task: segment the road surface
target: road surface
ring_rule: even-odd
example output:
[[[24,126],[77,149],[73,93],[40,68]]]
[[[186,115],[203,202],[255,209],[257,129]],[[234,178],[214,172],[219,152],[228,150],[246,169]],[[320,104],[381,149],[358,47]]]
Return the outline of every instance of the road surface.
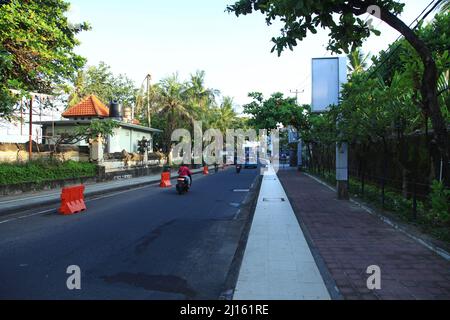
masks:
[[[87,202],[88,211],[70,216],[58,216],[55,209],[45,212],[41,209],[16,215],[21,219],[0,218],[0,299],[217,299],[220,295],[245,223],[240,208],[257,176],[258,170],[243,170],[239,176],[232,167],[217,174],[194,177],[193,188],[189,194],[181,196],[176,193],[175,188],[161,189],[156,186],[150,186],[103,196]],[[81,290],[69,290],[66,283],[69,276],[66,269],[72,265],[78,266],[81,271]]]

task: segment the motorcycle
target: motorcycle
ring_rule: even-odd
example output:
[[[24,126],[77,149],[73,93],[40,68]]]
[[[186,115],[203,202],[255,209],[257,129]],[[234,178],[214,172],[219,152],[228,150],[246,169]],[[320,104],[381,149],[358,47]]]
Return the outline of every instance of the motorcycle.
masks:
[[[190,185],[188,180],[187,177],[178,177],[177,180],[176,191],[177,189],[178,194],[183,195],[181,194],[186,193],[189,191]]]
[[[236,166],[236,172],[239,174],[242,168],[242,165],[238,164]]]

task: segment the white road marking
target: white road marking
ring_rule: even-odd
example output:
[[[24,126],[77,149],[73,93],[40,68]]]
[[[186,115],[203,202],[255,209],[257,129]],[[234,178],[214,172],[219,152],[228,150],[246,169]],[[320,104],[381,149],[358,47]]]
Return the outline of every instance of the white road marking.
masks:
[[[154,186],[158,184],[157,180],[155,182],[144,186],[135,188],[131,187],[131,188],[123,191],[117,192],[110,194],[98,197],[95,197],[91,199],[85,200],[85,202],[89,202],[102,199],[109,198],[114,196],[132,191],[139,190]],[[18,217],[11,218],[6,220],[0,221],[0,225],[8,222],[17,221],[17,220],[26,218],[57,210],[55,208],[51,208],[53,209],[50,209],[31,214]],[[18,199],[16,200],[4,201],[0,203],[2,203],[18,201],[24,199]],[[34,197],[30,197],[27,199],[33,198],[37,198],[42,197],[44,196],[36,196]],[[171,180],[177,179],[176,178],[176,177],[171,178]],[[49,195],[44,195],[47,196]]]
[[[55,211],[55,208],[50,209],[46,210],[31,214],[17,217],[1,221],[0,220],[0,224],[2,224],[8,222],[15,221],[21,219],[27,218],[33,216],[39,215],[45,213],[53,211]]]

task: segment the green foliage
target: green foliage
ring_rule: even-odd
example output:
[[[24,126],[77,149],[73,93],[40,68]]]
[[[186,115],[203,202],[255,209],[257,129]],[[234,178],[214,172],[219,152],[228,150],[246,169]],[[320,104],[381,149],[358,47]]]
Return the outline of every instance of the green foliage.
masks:
[[[343,51],[348,53],[361,46],[365,39],[369,37],[371,33],[379,35],[379,32],[369,27],[359,16],[366,13],[369,5],[377,5],[383,10],[396,15],[400,14],[403,10],[404,5],[398,1],[384,0],[372,1],[365,6],[365,2],[356,1],[336,0],[321,1],[313,0],[287,0],[283,1],[269,0],[239,0],[233,5],[227,6],[228,12],[234,12],[237,16],[250,14],[255,11],[259,11],[265,15],[267,24],[270,25],[274,21],[278,19],[284,24],[281,30],[281,36],[271,39],[275,44],[272,51],[277,51],[279,55],[286,48],[292,49],[297,45],[297,41],[301,41],[306,37],[308,33],[316,34],[319,27],[330,30],[330,38],[328,46],[329,50],[339,53]],[[338,15],[337,19],[334,15]]]
[[[432,191],[430,195],[431,209],[428,216],[433,222],[448,224],[450,221],[450,190],[446,188],[443,183],[435,180],[432,185]]]
[[[0,185],[8,185],[31,182],[36,183],[40,183],[48,181],[63,179],[86,177],[92,177],[96,175],[96,167],[94,164],[81,162],[69,161],[65,162],[51,161],[41,161],[34,161],[21,164],[0,163]]]
[[[90,29],[86,23],[71,25],[65,15],[69,8],[69,3],[62,0],[43,0],[27,1],[11,0],[0,5],[0,116],[7,117],[12,116],[15,99],[8,90],[15,89],[25,93],[31,91],[46,93],[52,93],[61,84],[69,80],[76,71],[84,65],[86,60],[72,51],[78,43],[76,36],[79,32]]]
[[[270,98],[265,100],[262,94],[258,92],[253,92],[248,94],[253,100],[251,103],[244,105],[244,113],[250,115],[251,117],[248,121],[248,125],[256,129],[268,129],[266,130],[276,129],[279,125],[288,126],[292,126],[300,130],[304,128],[308,125],[307,121],[310,111],[310,107],[306,105],[301,106],[297,105],[295,98],[285,98],[282,93],[273,93]]]
[[[201,121],[203,130],[211,128],[220,129],[224,134],[226,129],[241,128],[245,128],[247,124],[245,119],[239,118],[234,109],[233,99],[229,97],[223,97],[222,102],[217,104],[217,98],[219,94],[218,90],[205,87],[205,74],[202,70],[190,75],[190,79],[186,81],[180,80],[177,74],[165,78],[150,88],[150,100],[152,119],[152,127],[163,128],[164,130],[163,134],[156,135],[154,141],[164,152],[169,153],[171,146],[171,135],[174,130],[180,128],[188,129],[193,134],[193,121]],[[138,110],[138,118],[143,123],[147,123],[146,104],[147,106],[147,94],[142,89],[137,100],[139,101]]]
[[[89,126],[78,126],[76,132],[76,136],[83,140],[95,139],[100,136],[103,137],[110,136],[114,136],[114,129],[119,127],[119,123],[112,119],[108,119],[104,120],[92,120]]]
[[[96,95],[99,99],[105,103],[116,100],[126,106],[130,106],[136,102],[136,97],[138,93],[138,89],[136,89],[133,81],[123,74],[115,75],[111,72],[110,67],[103,62],[100,62],[98,66],[91,66],[84,70],[80,70],[73,81],[73,85],[65,89],[69,94],[69,106],[75,105],[85,97],[92,94]]]
[[[393,214],[402,221],[415,224],[425,232],[432,235],[436,238],[450,243],[450,230],[447,224],[450,222],[449,215],[449,203],[450,192],[443,187],[442,183],[435,181],[433,185],[433,189],[429,202],[417,201],[417,220],[414,219],[412,211],[413,203],[413,199],[406,199],[400,194],[394,190],[387,188],[385,192],[384,208],[382,208],[381,195],[381,191],[380,187],[371,183],[365,183],[364,194],[361,191],[361,181],[354,178],[350,178],[349,183],[349,189],[351,194],[356,197],[369,203],[378,209],[382,209]],[[332,186],[336,186],[335,174],[326,172],[325,173],[308,170],[313,174],[319,176]]]

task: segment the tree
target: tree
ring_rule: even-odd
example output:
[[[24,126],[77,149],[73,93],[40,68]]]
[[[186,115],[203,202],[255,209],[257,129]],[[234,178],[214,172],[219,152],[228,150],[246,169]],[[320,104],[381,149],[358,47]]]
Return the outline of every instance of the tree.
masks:
[[[296,99],[291,97],[285,98],[282,93],[273,93],[269,99],[265,100],[262,94],[258,92],[253,92],[248,94],[253,100],[251,103],[244,105],[244,113],[249,115],[252,117],[248,120],[248,124],[255,129],[265,129],[269,130],[278,128],[281,125],[285,127],[289,126],[293,126],[299,130],[303,129],[306,124],[306,118],[310,110],[309,106],[300,106],[296,104]]]
[[[96,119],[91,121],[89,125],[81,125],[77,127],[74,133],[63,133],[60,135],[53,138],[50,138],[53,143],[53,150],[52,155],[58,151],[58,147],[63,144],[75,144],[79,142],[84,140],[89,143],[92,140],[98,139],[100,137],[114,136],[114,129],[119,127],[119,123],[112,119],[106,119],[104,120]]]
[[[216,96],[219,95],[219,91],[215,89],[207,88],[205,85],[205,71],[198,71],[190,76],[190,80],[187,84],[187,89],[186,93],[189,101],[190,107],[197,121],[202,121],[205,128],[210,127],[210,121],[214,117],[213,110],[216,106]]]
[[[375,0],[371,1],[357,0],[326,0],[322,1],[312,0],[288,0],[284,1],[266,0],[241,0],[227,7],[228,12],[234,12],[237,16],[250,14],[254,11],[259,11],[266,16],[266,21],[269,25],[279,17],[284,25],[281,31],[281,36],[272,39],[274,43],[273,51],[277,50],[279,56],[286,47],[292,50],[297,43],[305,38],[308,32],[315,34],[318,27],[330,29],[328,49],[337,53],[348,52],[361,46],[364,40],[373,33],[378,35],[380,33],[369,26],[359,17],[371,11],[370,6],[375,5],[379,10],[381,20],[402,34],[408,43],[412,46],[419,56],[424,67],[420,88],[422,103],[421,107],[430,115],[434,130],[435,141],[446,165],[450,160],[447,126],[439,106],[437,89],[438,69],[431,51],[419,34],[405,24],[398,16],[403,10],[404,4],[393,0]],[[333,18],[334,14],[340,15],[338,21]],[[446,180],[450,179],[446,168]]]
[[[85,59],[74,53],[73,49],[79,44],[76,36],[79,32],[89,29],[89,25],[85,23],[74,25],[70,24],[65,14],[69,8],[69,3],[62,0],[42,0],[28,1],[10,0],[12,1],[0,1],[0,116],[8,118],[14,114],[14,105],[17,98],[11,95],[10,88],[26,93],[31,91],[50,94],[54,93],[58,86],[69,80],[85,63]]]
[[[135,86],[134,82],[125,75],[121,74],[116,76],[111,72],[111,68],[103,62],[100,62],[98,66],[91,66],[84,70],[80,70],[73,81],[73,85],[66,90],[69,92],[69,107],[79,102],[87,96],[92,94],[96,95],[99,99],[105,103],[116,100],[125,105],[129,106],[135,103],[138,90]]]
[[[365,71],[367,67],[367,61],[369,57],[369,54],[365,55],[360,48],[358,48],[354,50],[347,56],[349,61],[348,69],[349,73],[359,73]]]
[[[187,98],[188,98],[187,93],[188,88],[186,84],[178,80],[178,75],[174,74],[172,76],[162,79],[155,88],[156,92],[154,111],[156,112],[156,116],[165,124],[162,142],[163,151],[168,155],[171,150],[171,136],[173,131],[178,128],[192,127],[190,125],[193,119],[192,114],[188,107]]]
[[[219,129],[225,135],[227,129],[233,129],[238,125],[236,112],[234,111],[233,104],[233,99],[230,97],[224,97],[220,107],[214,109],[214,117],[212,120],[212,125],[215,129]]]

